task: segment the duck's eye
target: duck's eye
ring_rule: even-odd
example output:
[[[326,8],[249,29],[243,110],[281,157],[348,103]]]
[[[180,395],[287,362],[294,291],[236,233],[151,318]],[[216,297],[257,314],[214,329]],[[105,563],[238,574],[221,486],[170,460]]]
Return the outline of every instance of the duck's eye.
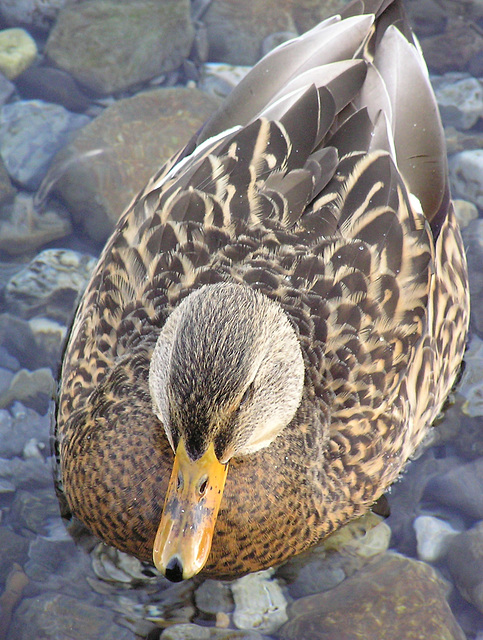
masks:
[[[208,477],[209,476],[205,475],[200,479],[200,481],[198,485],[198,493],[200,497],[203,497],[206,492],[208,484]]]

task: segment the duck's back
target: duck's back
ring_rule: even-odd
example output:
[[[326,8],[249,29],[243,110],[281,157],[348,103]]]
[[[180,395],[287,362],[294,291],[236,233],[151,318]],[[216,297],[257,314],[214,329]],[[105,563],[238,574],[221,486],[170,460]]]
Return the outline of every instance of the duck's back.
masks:
[[[393,481],[439,410],[455,378],[466,339],[468,298],[464,252],[450,201],[442,127],[424,63],[403,18],[398,0],[351,4],[343,18],[331,18],[297,40],[284,44],[260,62],[189,145],[153,178],[122,217],[102,255],[78,311],[65,355],[58,409],[58,436],[64,486],[71,509],[103,539],[148,560],[169,472],[171,453],[161,425],[152,412],[147,380],[149,358],[161,328],[172,309],[194,289],[223,280],[245,283],[280,302],[299,334],[306,366],[306,388],[298,420],[304,415],[309,427],[294,434],[288,444],[280,438],[252,461],[234,465],[227,484],[220,513],[210,567],[219,573],[260,568],[298,551],[364,509]],[[286,504],[251,515],[251,525],[232,518],[252,496],[241,480],[254,476],[259,466],[280,454],[290,460],[280,477],[274,476],[268,491],[294,494],[295,474],[310,472],[296,508],[300,518],[310,518],[311,530],[296,520],[286,523]],[[288,543],[261,549],[244,548],[244,561],[239,561],[242,542],[253,530],[285,531]],[[315,426],[318,412],[330,423],[330,432],[320,439]],[[135,452],[147,451],[148,468],[136,468]],[[146,506],[129,520],[125,514],[142,501]],[[238,533],[232,547],[226,541],[235,521]],[[323,503],[324,488],[333,498],[333,508]],[[135,487],[128,479],[135,472]],[[86,489],[94,495],[85,501]]]

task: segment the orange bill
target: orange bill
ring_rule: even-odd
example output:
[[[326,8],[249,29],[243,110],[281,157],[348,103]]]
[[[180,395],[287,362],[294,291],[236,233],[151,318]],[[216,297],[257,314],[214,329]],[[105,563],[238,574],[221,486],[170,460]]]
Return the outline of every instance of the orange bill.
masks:
[[[212,443],[203,456],[196,461],[192,461],[187,454],[182,438],[177,448],[172,472],[168,487],[164,508],[155,539],[153,550],[154,565],[169,579],[175,582],[192,577],[202,569],[210,552],[216,520],[222,497],[228,466],[219,462],[215,454]]]

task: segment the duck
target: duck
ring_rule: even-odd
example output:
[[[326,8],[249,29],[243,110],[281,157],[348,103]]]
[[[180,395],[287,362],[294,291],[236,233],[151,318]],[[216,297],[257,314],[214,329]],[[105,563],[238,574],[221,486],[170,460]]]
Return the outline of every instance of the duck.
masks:
[[[57,401],[55,436],[61,486],[70,513],[103,542],[154,566],[172,582],[200,575],[229,579],[276,565],[305,550],[366,511],[395,482],[428,433],[456,379],[463,357],[468,331],[469,297],[465,253],[450,194],[443,129],[421,50],[410,29],[400,0],[357,0],[306,33],[278,46],[256,64],[190,142],[158,171],[127,208],[105,246],[75,313],[62,364]]]

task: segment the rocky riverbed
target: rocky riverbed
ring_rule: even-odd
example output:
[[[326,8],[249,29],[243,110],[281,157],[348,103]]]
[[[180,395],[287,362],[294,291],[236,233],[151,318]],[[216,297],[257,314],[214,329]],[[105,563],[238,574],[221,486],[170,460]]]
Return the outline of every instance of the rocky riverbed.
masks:
[[[283,566],[229,582],[198,578],[173,586],[152,569],[93,540],[86,532],[61,520],[54,484],[50,438],[53,394],[64,341],[78,297],[119,214],[155,170],[195,132],[256,60],[277,43],[304,31],[345,3],[341,0],[257,0],[250,9],[238,0],[122,0],[0,0],[0,640],[94,640],[245,638],[255,640],[265,638],[342,640],[351,638],[483,640],[483,6],[479,0],[410,0],[407,5],[426,56],[446,130],[452,187],[468,253],[472,302],[471,336],[462,381],[423,449],[388,495],[391,515],[386,519],[371,513]]]

